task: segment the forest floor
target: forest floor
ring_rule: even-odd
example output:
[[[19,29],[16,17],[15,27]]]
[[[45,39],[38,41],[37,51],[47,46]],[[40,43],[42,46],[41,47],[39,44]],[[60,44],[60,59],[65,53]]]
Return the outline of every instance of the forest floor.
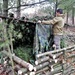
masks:
[[[75,26],[69,26],[66,28],[65,26],[64,31],[65,32],[64,34],[65,40],[65,44],[66,42],[67,46],[74,45],[75,43]]]

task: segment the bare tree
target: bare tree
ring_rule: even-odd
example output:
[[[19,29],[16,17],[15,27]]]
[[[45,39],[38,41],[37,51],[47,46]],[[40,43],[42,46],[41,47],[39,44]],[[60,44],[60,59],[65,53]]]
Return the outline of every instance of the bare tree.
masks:
[[[8,10],[6,10],[8,7],[8,0],[3,0],[3,16],[8,16]]]
[[[17,18],[20,18],[20,12],[21,0],[17,0]]]

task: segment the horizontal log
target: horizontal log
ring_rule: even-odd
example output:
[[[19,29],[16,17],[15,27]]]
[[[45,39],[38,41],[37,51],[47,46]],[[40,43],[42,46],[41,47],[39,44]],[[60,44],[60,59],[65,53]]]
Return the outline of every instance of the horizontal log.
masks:
[[[49,67],[46,67],[40,70],[36,71],[36,74],[46,71],[49,71],[50,70]]]
[[[49,56],[45,56],[47,57],[41,58],[35,61],[35,65],[38,65],[43,63],[48,62],[51,64],[51,63],[54,64],[52,63],[57,63],[61,61],[59,58],[55,59],[50,59]]]
[[[63,55],[63,52],[59,52],[61,53],[51,54],[49,54],[49,58],[50,57],[54,59],[58,58],[59,56]]]
[[[51,65],[51,71],[53,71],[59,69],[64,69],[62,70],[66,69],[65,70],[71,67],[73,65],[68,64],[59,63]]]
[[[63,74],[66,75],[70,75],[72,70],[73,70],[72,67],[73,69],[72,65],[71,67],[63,71]]]
[[[52,53],[56,53],[66,51],[68,49],[75,48],[75,45],[71,46],[65,48],[52,51],[44,52],[46,53],[37,54],[36,57],[38,58],[43,56],[48,55]]]
[[[46,75],[53,75],[59,73],[63,72],[62,71],[61,67],[60,69],[59,69],[52,71],[48,74]]]
[[[70,54],[70,55],[66,57],[66,59],[70,58],[75,57],[75,54]]]
[[[35,61],[35,65],[37,65],[41,63],[45,62],[49,60],[49,56],[45,56],[45,57],[39,59]]]
[[[40,70],[48,66],[49,66],[49,62],[46,62],[35,66],[34,69],[36,71]]]
[[[32,65],[29,63],[16,56],[12,54],[11,55],[13,60],[17,63],[25,68],[26,68],[30,71],[32,71],[34,69],[33,65]],[[3,53],[9,57],[10,57],[9,53],[6,51],[2,51],[2,53]]]
[[[29,71],[25,68],[23,68],[18,65],[15,65],[14,68],[15,71],[19,74],[27,73]]]
[[[71,52],[75,51],[75,48],[68,50],[65,51],[67,52]]]
[[[52,62],[48,61],[45,61],[47,62],[44,62],[40,64],[35,66],[34,70],[37,71],[38,71],[46,67],[52,68],[50,67],[55,64],[55,61],[50,61]],[[59,61],[59,63],[60,63],[60,62]]]
[[[48,56],[53,59],[55,59],[55,55],[54,55],[50,53]]]
[[[62,73],[61,74],[64,72],[65,73],[67,72],[67,69],[71,68],[71,65],[64,64],[62,69],[62,66],[57,67],[55,68],[51,67],[51,72],[50,72],[46,75],[52,75],[57,74],[58,75],[58,73]],[[63,74],[65,75],[67,74],[65,74]]]
[[[25,68],[21,68],[18,70],[18,74],[28,73],[26,72],[29,71]]]

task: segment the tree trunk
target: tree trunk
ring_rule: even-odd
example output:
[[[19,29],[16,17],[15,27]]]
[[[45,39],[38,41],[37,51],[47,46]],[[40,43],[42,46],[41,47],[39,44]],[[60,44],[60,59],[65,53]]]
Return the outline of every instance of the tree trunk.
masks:
[[[72,8],[72,23],[74,26],[74,8]]]
[[[20,18],[20,10],[21,0],[17,0],[17,18]]]
[[[53,16],[56,16],[56,12],[58,5],[58,0],[56,0],[55,9],[55,15]]]
[[[68,25],[68,19],[69,13],[67,9],[67,15],[66,22]]]
[[[0,15],[2,15],[2,3],[0,3]]]
[[[8,16],[8,9],[7,11],[8,5],[8,0],[3,0],[3,16]]]

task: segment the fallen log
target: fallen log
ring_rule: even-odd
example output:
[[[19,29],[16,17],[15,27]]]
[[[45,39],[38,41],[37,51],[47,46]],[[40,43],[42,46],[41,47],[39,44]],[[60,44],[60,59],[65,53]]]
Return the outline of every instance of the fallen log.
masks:
[[[13,60],[17,63],[25,68],[26,68],[30,71],[32,71],[34,69],[33,65],[32,65],[29,63],[16,56],[12,54],[13,55],[11,55]],[[6,51],[2,51],[2,54],[3,52],[6,56],[7,54],[7,57],[10,57],[9,53]]]

